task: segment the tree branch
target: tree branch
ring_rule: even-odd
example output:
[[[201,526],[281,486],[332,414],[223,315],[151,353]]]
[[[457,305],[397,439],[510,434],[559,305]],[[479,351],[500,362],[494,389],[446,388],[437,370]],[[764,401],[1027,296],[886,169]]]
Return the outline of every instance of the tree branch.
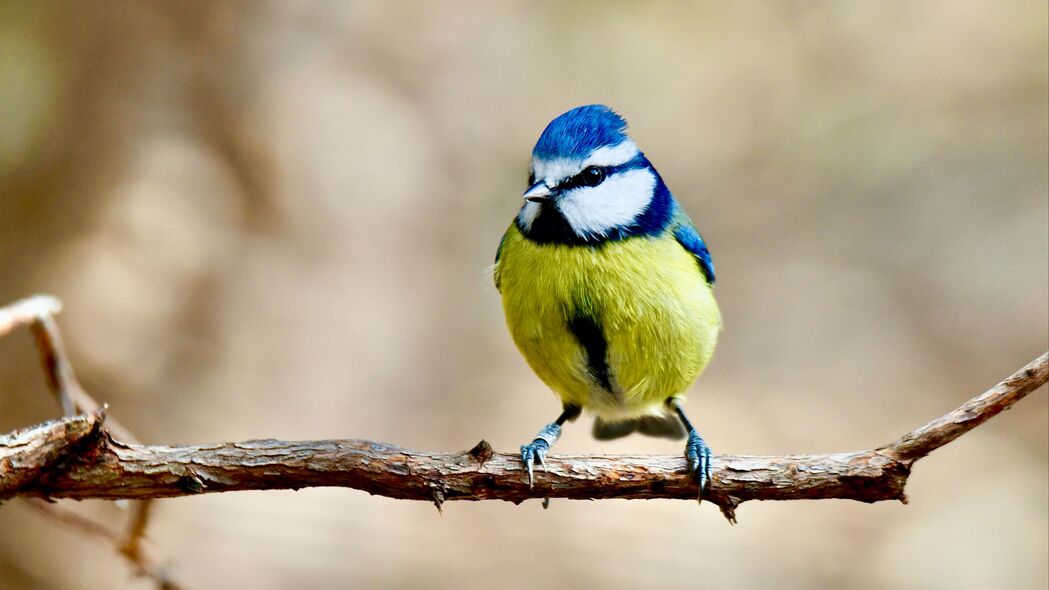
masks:
[[[146,446],[114,440],[102,425],[104,415],[97,413],[69,418],[36,427],[42,438],[63,428],[79,432],[99,431],[99,435],[61,466],[16,485],[0,485],[0,496],[24,495],[57,498],[145,499],[242,490],[291,489],[318,486],[348,487],[392,498],[432,501],[439,506],[449,500],[505,500],[517,503],[532,498],[603,499],[695,499],[696,485],[685,473],[685,459],[678,456],[615,455],[565,455],[548,458],[548,472],[538,474],[534,488],[522,481],[519,455],[493,452],[484,440],[468,452],[452,453],[417,451],[364,440],[285,441],[267,440],[188,446]],[[847,499],[867,502],[905,500],[904,487],[913,462],[991,418],[1049,380],[1049,352],[984,393],[951,412],[885,446],[859,452],[813,455],[769,456],[719,455],[712,461],[712,487],[704,497],[717,504],[731,520],[737,505],[746,500]],[[0,458],[9,444],[0,438]],[[32,439],[31,431],[25,431],[18,440]],[[0,469],[0,483],[8,478],[6,469]]]

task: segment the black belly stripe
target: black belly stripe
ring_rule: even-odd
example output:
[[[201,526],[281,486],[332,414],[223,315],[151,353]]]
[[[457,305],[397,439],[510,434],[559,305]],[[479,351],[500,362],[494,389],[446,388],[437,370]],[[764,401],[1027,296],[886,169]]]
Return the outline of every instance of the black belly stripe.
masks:
[[[568,327],[583,347],[587,355],[587,362],[590,373],[598,383],[608,391],[613,393],[607,361],[607,343],[600,327],[593,318],[586,316],[578,316],[568,322]]]

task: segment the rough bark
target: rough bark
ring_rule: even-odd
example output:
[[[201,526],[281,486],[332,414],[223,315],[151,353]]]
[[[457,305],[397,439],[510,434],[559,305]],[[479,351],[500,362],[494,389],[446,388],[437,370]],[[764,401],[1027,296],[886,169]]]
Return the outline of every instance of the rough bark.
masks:
[[[547,472],[538,472],[534,488],[522,480],[519,455],[494,452],[484,440],[469,451],[454,453],[416,451],[365,440],[280,441],[266,440],[188,446],[148,446],[116,441],[104,427],[101,412],[58,420],[0,438],[0,497],[23,495],[56,498],[146,499],[243,490],[290,489],[318,486],[348,487],[392,498],[432,501],[439,506],[446,501],[495,499],[519,502],[531,498],[602,499],[697,498],[697,486],[686,474],[683,456],[614,455],[565,455],[549,457]],[[1049,380],[1049,352],[983,394],[947,414],[880,448],[849,453],[781,456],[718,455],[712,460],[712,486],[703,498],[718,504],[730,519],[736,506],[743,501],[841,498],[862,501],[905,500],[904,488],[912,463],[1007,408]]]

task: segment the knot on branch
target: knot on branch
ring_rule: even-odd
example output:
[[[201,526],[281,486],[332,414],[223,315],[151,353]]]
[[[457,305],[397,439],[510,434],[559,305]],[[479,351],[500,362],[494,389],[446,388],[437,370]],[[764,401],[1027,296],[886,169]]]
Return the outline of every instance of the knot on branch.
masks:
[[[485,463],[489,461],[494,454],[494,448],[485,440],[483,439],[479,442],[467,453],[479,462],[479,468],[483,467]]]

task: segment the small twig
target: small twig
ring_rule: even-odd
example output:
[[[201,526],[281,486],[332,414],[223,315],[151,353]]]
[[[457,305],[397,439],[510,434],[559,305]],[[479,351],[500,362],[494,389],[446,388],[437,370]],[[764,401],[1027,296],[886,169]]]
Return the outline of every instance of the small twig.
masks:
[[[951,442],[970,430],[1010,407],[1032,391],[1045,384],[1049,373],[1048,352],[984,393],[970,400],[955,410],[920,427],[905,435],[889,447],[900,460],[912,462]]]
[[[61,302],[55,297],[39,294],[0,309],[0,337],[23,325],[28,325],[35,337],[49,388],[58,399],[67,418],[76,414],[98,413],[100,425],[105,408],[94,400],[82,387],[68,358],[60,331],[53,317],[62,307]],[[133,504],[125,537],[117,546],[121,554],[135,565],[141,558],[141,544],[147,527],[153,499],[146,499]],[[114,419],[109,419],[107,426],[108,433],[131,442],[137,442],[137,438],[127,429]],[[169,581],[156,578],[163,588],[172,587]],[[70,435],[65,442],[73,441],[77,441]],[[53,456],[57,451],[53,451],[43,456]]]
[[[154,500],[148,499],[133,503],[131,510],[125,534],[119,548],[120,552],[130,560],[135,561],[139,558],[149,519]]]
[[[34,319],[29,326],[35,337],[49,387],[59,400],[65,416],[71,416],[77,413],[90,411],[95,408],[88,408],[87,395],[78,380],[65,352],[64,344],[54,319],[50,315],[44,314]]]
[[[49,387],[62,404],[63,410],[67,416],[79,413],[89,413],[101,407],[81,386],[68,359],[61,336],[56,323],[51,316],[43,316],[30,323],[30,329],[34,334]],[[107,422],[107,430],[119,438],[137,442],[137,438],[125,427],[115,419],[109,418]]]
[[[21,326],[28,326],[34,335],[49,387],[62,404],[64,415],[71,416],[77,413],[90,413],[102,406],[89,396],[79,382],[66,353],[63,340],[53,315],[62,310],[61,300],[49,295],[35,295],[0,308],[0,338]],[[111,418],[107,424],[109,430],[121,438],[131,441],[136,440],[132,433]]]
[[[79,514],[59,508],[56,504],[39,499],[28,499],[27,504],[37,511],[53,519],[68,525],[82,533],[114,544],[118,539],[118,535],[107,527]]]
[[[61,303],[57,298],[46,295],[38,295],[23,299],[4,307],[0,307],[0,338],[19,327],[27,325],[40,317],[58,313],[62,307]]]

